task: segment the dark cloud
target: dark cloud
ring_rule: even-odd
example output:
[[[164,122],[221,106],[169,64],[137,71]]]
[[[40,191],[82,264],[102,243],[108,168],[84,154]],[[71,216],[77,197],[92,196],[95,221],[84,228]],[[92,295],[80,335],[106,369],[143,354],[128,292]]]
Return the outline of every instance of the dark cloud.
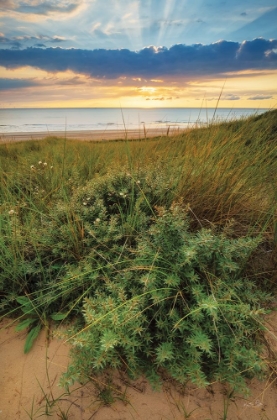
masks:
[[[0,59],[1,65],[9,69],[18,68],[27,65],[42,69],[50,72],[54,72],[70,70],[76,73],[88,75],[95,78],[106,79],[114,79],[120,76],[150,78],[171,76],[178,77],[189,75],[212,75],[243,70],[252,70],[277,69],[277,40],[268,40],[259,38],[252,41],[245,41],[241,43],[225,41],[220,41],[209,45],[197,44],[189,46],[182,44],[177,44],[169,48],[162,47],[158,48],[151,46],[135,52],[127,49],[111,50],[102,49],[92,50],[49,48],[44,49],[36,48],[30,48],[15,51],[9,50],[0,50]]]
[[[255,96],[249,97],[248,100],[262,100],[271,99],[274,97],[270,95],[257,95]]]
[[[62,37],[56,35],[56,36],[51,37],[44,35],[32,36],[28,35],[16,36],[9,38],[5,37],[5,35],[1,33],[0,34],[0,43],[9,47],[11,47],[14,49],[20,49],[25,47],[32,46],[42,48],[46,47],[46,45],[41,42],[37,42],[39,41],[43,41],[45,43],[59,43],[67,41]]]
[[[12,48],[16,48],[17,49],[21,47],[21,43],[15,39],[10,39],[4,36],[4,34],[0,33],[0,44],[3,44],[7,45]]]
[[[15,36],[12,38],[11,38],[12,40],[27,41],[31,41],[35,40],[35,41],[39,40],[43,40],[45,42],[64,42],[65,40],[64,38],[56,35],[52,37],[50,37],[46,35],[38,35],[36,36],[24,35],[22,36]]]
[[[239,15],[244,17],[248,15],[246,14],[248,13],[244,12]]]
[[[0,91],[13,89],[17,89],[21,88],[30,87],[38,85],[39,84],[30,79],[14,79],[4,78],[0,78]]]
[[[277,40],[267,40],[262,38],[258,38],[253,41],[243,41],[238,51],[237,56],[238,58],[243,57],[244,60],[249,61],[263,60],[263,59],[268,53],[275,52],[272,50],[276,49],[277,45]]]
[[[65,42],[65,39],[61,37],[57,36],[52,37],[54,38],[48,38],[49,40],[49,42],[54,43],[58,43]]]
[[[61,86],[74,86],[84,84],[87,82],[81,79],[77,76],[73,77],[63,80],[57,79],[56,77],[50,78],[46,78],[40,81],[33,79],[20,79],[4,78],[0,78],[0,91],[25,88],[36,86],[47,86],[51,85],[55,86],[56,82]]]

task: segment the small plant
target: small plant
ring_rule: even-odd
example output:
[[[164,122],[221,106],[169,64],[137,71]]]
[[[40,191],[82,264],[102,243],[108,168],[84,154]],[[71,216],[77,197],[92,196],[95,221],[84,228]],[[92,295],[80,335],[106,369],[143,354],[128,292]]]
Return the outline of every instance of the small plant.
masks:
[[[21,309],[23,313],[28,318],[24,318],[16,327],[16,331],[20,331],[24,329],[28,328],[29,330],[25,343],[24,349],[24,353],[28,353],[32,347],[34,342],[38,336],[41,330],[43,323],[43,321],[38,313],[36,308],[33,306],[32,302],[28,297],[23,296],[16,299],[19,304]]]
[[[69,420],[70,416],[69,412],[71,407],[75,403],[70,401],[65,398],[71,394],[65,392],[55,398],[54,397],[51,391],[47,394],[39,383],[39,385],[43,394],[43,400],[45,401],[45,405],[40,407],[35,411],[35,405],[33,397],[31,409],[30,411],[25,410],[26,414],[27,414],[29,419],[32,420],[46,416],[47,417],[52,417],[55,412],[58,419],[65,420]],[[58,404],[63,401],[67,401],[69,403],[69,407],[64,411]]]
[[[232,400],[233,402],[234,396],[234,389],[229,392],[228,392],[226,397],[224,398],[223,403],[223,415],[221,420],[228,420],[228,415],[229,407]]]
[[[195,408],[189,411],[185,406],[183,402],[177,403],[175,400],[175,404],[178,410],[181,414],[183,416],[184,420],[190,419],[193,413],[199,409],[197,408]]]
[[[16,327],[16,331],[20,331],[28,328],[29,332],[26,338],[24,349],[24,353],[28,353],[31,349],[42,328],[44,327],[49,328],[48,322],[48,318],[45,311],[34,303],[29,297],[26,296],[16,297],[16,301],[20,304],[20,309],[22,310],[24,319],[20,321]],[[63,320],[66,316],[66,314],[61,314],[58,313],[50,315],[50,318],[55,321],[59,321]]]
[[[113,404],[114,402],[119,400],[123,402],[124,404],[128,404],[129,403],[126,396],[126,391],[127,387],[126,387],[124,392],[122,392],[120,387],[113,382],[112,375],[108,374],[106,378],[103,379],[105,380],[100,380],[95,377],[93,379],[94,384],[97,391],[97,397],[96,402],[98,401],[100,404],[100,406],[104,405],[105,406],[109,406]]]

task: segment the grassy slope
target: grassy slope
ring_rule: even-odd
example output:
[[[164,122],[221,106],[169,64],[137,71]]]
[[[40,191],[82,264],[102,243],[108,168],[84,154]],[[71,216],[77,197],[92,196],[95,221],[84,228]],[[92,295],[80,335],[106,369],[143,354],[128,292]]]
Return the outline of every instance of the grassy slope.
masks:
[[[268,290],[276,279],[275,265],[276,259],[276,207],[277,197],[276,176],[277,172],[276,111],[272,111],[246,120],[211,125],[207,128],[188,131],[178,136],[126,142],[88,143],[52,138],[43,141],[1,145],[0,150],[0,226],[1,230],[0,249],[1,257],[0,286],[2,315],[15,313],[32,326],[39,326],[29,339],[29,346],[42,325],[47,323],[50,315],[59,318],[60,314],[79,313],[83,299],[88,294],[88,285],[79,280],[76,284],[71,280],[80,276],[81,264],[85,265],[88,252],[85,221],[87,216],[84,210],[82,187],[87,195],[90,179],[95,193],[100,201],[110,194],[118,194],[118,201],[113,205],[124,223],[112,231],[109,224],[103,225],[100,249],[111,246],[112,234],[121,236],[116,244],[118,255],[123,255],[127,244],[135,247],[136,239],[145,225],[136,212],[135,199],[139,193],[148,218],[158,217],[161,207],[168,209],[177,203],[190,218],[189,231],[196,232],[206,226],[216,232],[224,230],[233,238],[263,235],[263,239],[247,269],[247,276]],[[103,232],[111,230],[111,235],[108,239]],[[126,196],[128,188],[132,191],[131,198]],[[64,284],[57,289],[56,284]]]

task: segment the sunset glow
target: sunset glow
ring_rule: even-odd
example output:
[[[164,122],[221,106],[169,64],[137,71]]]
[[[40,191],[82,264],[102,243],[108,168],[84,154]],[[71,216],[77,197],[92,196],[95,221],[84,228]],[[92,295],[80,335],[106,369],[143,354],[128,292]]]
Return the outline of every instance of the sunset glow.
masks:
[[[274,18],[277,14],[277,8],[274,1],[245,1],[242,6],[237,0],[224,6],[217,0],[201,9],[200,0],[189,6],[173,0],[135,0],[123,7],[122,2],[109,0],[108,4],[98,1],[75,0],[56,2],[52,0],[44,1],[24,0],[16,2],[9,0],[0,5],[0,72],[1,108],[28,107],[215,107],[220,96],[220,106],[232,108],[273,108],[277,106],[277,30]],[[220,26],[215,17],[222,19]]]

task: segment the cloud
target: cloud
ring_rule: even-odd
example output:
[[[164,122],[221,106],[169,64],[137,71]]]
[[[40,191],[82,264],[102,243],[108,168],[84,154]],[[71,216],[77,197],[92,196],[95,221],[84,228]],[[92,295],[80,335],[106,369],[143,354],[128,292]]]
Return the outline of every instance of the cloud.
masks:
[[[18,1],[6,0],[1,0],[0,6],[0,10],[7,11],[7,9],[13,10],[19,13],[25,14],[48,15],[54,13],[71,13],[75,11],[79,7],[83,0],[70,0],[72,1],[64,0],[58,0],[60,1],[52,0],[22,0]]]
[[[120,77],[153,78],[157,79],[167,77],[183,77],[189,75],[200,76],[217,75],[229,72],[248,70],[262,70],[277,69],[277,40],[269,40],[258,38],[253,40],[240,43],[221,40],[210,45],[196,44],[189,46],[182,44],[174,44],[171,48],[150,46],[138,51],[133,51],[126,49],[116,49],[112,50],[102,49],[92,50],[53,48],[27,48],[23,50],[0,50],[0,64],[8,69],[20,68],[27,65],[51,72],[56,72],[70,70],[75,73],[87,75],[94,78],[103,79],[115,79]]]
[[[14,39],[10,39],[6,37],[5,36],[3,33],[0,33],[0,44],[5,44],[13,48],[19,48],[21,47],[21,43],[18,41]]]
[[[246,61],[254,61],[262,59],[276,48],[277,44],[277,40],[268,40],[261,38],[257,38],[253,41],[243,41],[241,44],[239,49],[237,53],[237,58],[244,57],[242,58]],[[277,56],[276,54],[276,58],[277,60]]]
[[[15,6],[14,1],[12,0],[1,0],[0,7],[0,11],[1,9],[14,8]]]
[[[107,39],[111,36],[111,34],[101,30],[97,28],[92,31],[92,35],[97,37],[98,38],[106,40]],[[114,33],[113,35],[118,35],[118,33]]]
[[[60,36],[55,36],[51,39],[52,38],[48,38],[50,42],[54,43],[58,43],[66,41],[65,40],[65,38]]]
[[[270,95],[257,95],[255,96],[249,97],[248,100],[262,100],[271,99],[274,97]]]
[[[37,87],[41,88],[45,87],[49,88],[52,87],[56,89],[57,87],[70,86],[86,85],[89,87],[93,81],[82,76],[77,76],[66,73],[62,78],[57,76],[48,77],[44,76],[39,78],[38,77],[30,78],[18,78],[0,77],[0,91],[4,91],[17,90],[32,87]]]
[[[165,97],[167,98],[163,97],[155,97],[153,98],[147,97],[145,98],[148,102],[150,100],[155,101],[159,101],[170,100],[174,99],[171,97]]]
[[[78,85],[85,84],[85,80],[81,80],[80,78],[76,76],[77,77],[73,77],[68,79],[63,80],[59,80],[58,83],[60,85],[66,85],[64,86],[71,85],[75,86]]]
[[[56,35],[52,37],[44,35],[39,35],[35,36],[25,35],[14,36],[10,38],[5,37],[4,33],[0,33],[0,44],[7,45],[5,46],[11,47],[14,49],[19,49],[23,48],[27,46],[33,46],[41,48],[43,48],[47,46],[40,41],[42,41],[45,43],[59,43],[64,42],[67,40],[63,37],[59,36]]]
[[[21,88],[37,86],[39,84],[34,81],[29,79],[14,79],[4,78],[0,78],[0,91],[8,90],[13,89],[17,89]]]
[[[232,101],[236,100],[240,100],[241,98],[239,96],[231,94],[227,94],[229,95],[225,95],[222,99],[227,100],[232,100]]]
[[[164,27],[181,27],[185,25],[186,21],[184,20],[179,20],[181,19],[176,20],[172,20],[166,19],[168,20],[161,19],[159,20],[153,21],[152,24],[153,27],[161,28]]]

